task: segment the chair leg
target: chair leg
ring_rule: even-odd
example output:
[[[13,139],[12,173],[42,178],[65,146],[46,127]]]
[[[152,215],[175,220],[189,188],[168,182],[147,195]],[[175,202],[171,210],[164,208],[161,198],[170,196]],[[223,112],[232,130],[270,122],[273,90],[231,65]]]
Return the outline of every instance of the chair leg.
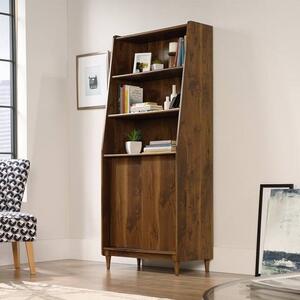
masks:
[[[12,242],[12,249],[13,253],[14,265],[16,270],[20,269],[20,253],[19,242]]]
[[[26,249],[27,253],[28,262],[30,270],[30,274],[33,275],[37,274],[36,273],[35,266],[34,256],[33,247],[33,242],[25,242]]]

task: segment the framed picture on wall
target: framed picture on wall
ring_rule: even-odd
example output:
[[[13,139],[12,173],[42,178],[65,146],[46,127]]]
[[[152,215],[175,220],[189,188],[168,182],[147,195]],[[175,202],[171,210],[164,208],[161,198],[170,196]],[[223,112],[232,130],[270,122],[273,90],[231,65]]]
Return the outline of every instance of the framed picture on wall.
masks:
[[[105,108],[106,106],[108,90],[108,80],[109,58],[109,51],[101,52],[85,54],[76,56],[76,62],[77,102],[77,110],[86,109]]]
[[[277,204],[281,201],[285,201],[282,199],[290,195],[282,193],[282,191],[293,191],[294,185],[292,184],[260,184],[259,201],[258,222],[257,231],[257,243],[256,258],[255,275],[257,276],[271,274],[276,272],[276,264],[279,266],[281,260],[280,257],[282,254],[278,247],[278,243],[281,243],[280,238],[280,234],[273,231],[275,224],[270,223],[274,218],[274,214],[278,219],[278,226],[282,226],[281,221],[286,216],[283,216],[281,211],[276,211],[276,205],[280,210],[284,209],[278,207],[283,204]],[[279,192],[284,197],[278,202]],[[278,260],[274,258],[278,255]],[[300,199],[299,201],[299,209],[300,207]],[[282,261],[283,265],[286,261]]]

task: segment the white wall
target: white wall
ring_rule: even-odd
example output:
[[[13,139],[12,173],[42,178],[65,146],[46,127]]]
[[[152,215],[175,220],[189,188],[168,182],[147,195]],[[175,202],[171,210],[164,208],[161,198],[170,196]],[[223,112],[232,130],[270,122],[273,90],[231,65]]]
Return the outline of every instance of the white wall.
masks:
[[[145,1],[129,0],[131,1],[68,0],[68,88],[70,143],[70,171],[71,237],[80,241],[77,245],[87,242],[90,247],[81,257],[99,259],[100,235],[100,188],[99,165],[100,150],[103,133],[104,110],[96,110],[80,112],[76,110],[75,78],[75,55],[84,53],[111,49],[112,35],[131,33],[184,23],[189,20],[210,24],[214,26],[214,201],[214,230],[215,258],[212,265],[213,270],[220,271],[250,273],[254,272],[259,184],[265,182],[299,182],[300,156],[299,122],[298,113],[300,106],[300,43],[298,38],[300,5],[298,0],[203,0]]]
[[[66,86],[67,82],[67,24],[66,19],[67,11],[66,0],[26,0],[26,32],[27,54],[27,87],[28,157],[32,163],[28,188],[28,202],[23,207],[37,216],[38,220],[38,235],[39,239],[36,246],[36,255],[38,260],[65,258],[69,249],[66,241],[69,237],[69,164],[68,154],[69,144],[68,139],[69,135],[67,125],[68,111]]]
[[[67,0],[18,0],[18,44],[19,48],[18,59],[18,126],[19,140],[18,147],[19,157],[28,157],[31,162],[31,168],[27,190],[27,203],[23,203],[23,210],[34,214],[38,219],[38,239],[35,243],[35,256],[38,261],[72,258],[70,252],[71,243],[70,239],[69,180],[69,143],[67,87]],[[11,244],[5,244],[0,259],[0,265],[12,263]],[[22,246],[21,257],[22,262],[26,261],[25,250]]]
[[[28,156],[32,162],[32,170],[28,188],[28,202],[24,207],[38,216],[39,222],[39,239],[36,244],[37,260],[67,258],[100,259],[100,151],[103,134],[104,110],[76,111],[75,56],[84,53],[111,49],[113,35],[131,33],[184,23],[189,19],[214,25],[214,230],[215,258],[211,268],[216,271],[254,273],[258,192],[259,184],[263,182],[299,182],[300,159],[298,155],[300,148],[298,112],[300,108],[298,99],[300,95],[300,43],[298,38],[300,3],[296,0],[203,0],[167,1],[151,0],[106,1],[94,0],[26,0],[27,28]],[[189,267],[203,267],[193,264]]]

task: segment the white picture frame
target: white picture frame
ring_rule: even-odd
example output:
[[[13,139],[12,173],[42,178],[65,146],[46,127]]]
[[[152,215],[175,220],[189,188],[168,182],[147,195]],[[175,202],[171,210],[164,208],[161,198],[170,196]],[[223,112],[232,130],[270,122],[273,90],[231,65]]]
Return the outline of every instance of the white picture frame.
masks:
[[[108,81],[109,59],[109,51],[104,52],[98,52],[85,54],[76,56],[76,72],[77,94],[77,110],[88,109],[104,108],[106,107],[108,91]]]
[[[145,53],[135,53],[134,60],[133,69],[133,73],[145,72],[150,71],[151,65],[152,52],[147,52]]]

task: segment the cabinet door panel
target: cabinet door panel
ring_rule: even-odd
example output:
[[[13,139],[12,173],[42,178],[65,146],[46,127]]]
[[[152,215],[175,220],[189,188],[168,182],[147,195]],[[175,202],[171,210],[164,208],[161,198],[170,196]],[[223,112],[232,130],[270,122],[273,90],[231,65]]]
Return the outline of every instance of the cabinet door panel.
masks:
[[[111,169],[110,192],[111,207],[110,226],[110,243],[112,247],[170,251],[175,249],[175,209],[176,205],[175,190],[175,158],[172,156],[151,156],[139,158],[122,158],[112,160],[110,165]]]

